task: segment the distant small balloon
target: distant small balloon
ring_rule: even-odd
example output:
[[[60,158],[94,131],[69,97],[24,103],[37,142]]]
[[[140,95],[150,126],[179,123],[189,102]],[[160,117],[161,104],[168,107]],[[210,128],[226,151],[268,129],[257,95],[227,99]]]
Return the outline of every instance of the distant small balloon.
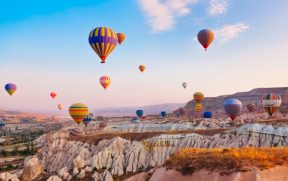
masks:
[[[136,114],[139,118],[143,117],[144,113],[144,111],[142,110],[138,110],[137,109]]]
[[[102,76],[99,81],[100,81],[100,83],[105,90],[107,89],[111,82],[111,80],[109,76]]]
[[[205,51],[206,51],[210,44],[213,42],[214,38],[214,34],[211,30],[205,29],[204,29],[200,31],[197,36],[198,40],[200,43],[205,49]]]
[[[142,72],[144,72],[146,68],[146,66],[142,64],[142,65],[139,66],[139,70]]]
[[[117,33],[118,41],[119,44],[123,44],[122,43],[126,38],[125,34],[121,33]]]
[[[196,94],[195,92],[193,96],[196,103],[201,103],[202,99],[203,101],[204,95],[202,92],[196,92]]]
[[[182,85],[184,89],[186,89],[188,85],[186,82],[183,82]]]
[[[233,120],[240,114],[242,107],[242,102],[240,100],[236,99],[229,99],[224,102],[224,108],[228,116]]]
[[[8,93],[11,97],[15,92],[17,90],[17,86],[16,85],[12,83],[9,83],[5,85],[5,89]]]
[[[203,113],[203,118],[212,118],[213,115],[212,112],[206,111]]]
[[[165,111],[163,111],[159,114],[163,117],[166,117],[167,116],[167,112]]]
[[[51,92],[50,95],[52,98],[53,99],[55,99],[57,95],[55,92]]]
[[[64,106],[62,104],[58,104],[58,109],[61,111],[62,110]]]

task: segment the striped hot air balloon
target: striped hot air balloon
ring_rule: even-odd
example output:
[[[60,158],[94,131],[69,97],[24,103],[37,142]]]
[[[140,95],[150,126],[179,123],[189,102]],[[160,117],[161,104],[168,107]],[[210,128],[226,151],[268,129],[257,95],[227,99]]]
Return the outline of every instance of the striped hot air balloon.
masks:
[[[262,96],[261,100],[261,104],[264,110],[271,116],[280,108],[282,101],[280,95],[274,93],[270,93],[270,94],[263,96]]]
[[[12,96],[15,92],[17,90],[17,86],[15,84],[11,83],[7,83],[5,86],[5,90],[7,91],[10,96]]]
[[[76,104],[71,105],[69,109],[69,112],[71,116],[74,120],[76,123],[81,124],[79,123],[83,122],[83,120],[88,114],[89,113],[88,108],[85,104],[80,103],[76,103]]]
[[[253,103],[249,103],[251,104],[247,104],[246,107],[249,112],[253,112],[257,110],[257,106]]]
[[[224,107],[225,111],[229,117],[233,120],[240,114],[242,107],[242,102],[240,100],[236,99],[229,99],[224,102]]]
[[[92,48],[97,54],[100,58],[102,60],[101,63],[105,63],[105,61],[107,57],[115,48],[117,46],[118,40],[117,34],[111,29],[106,27],[97,27],[90,32],[89,37],[89,43]]]
[[[117,33],[118,41],[119,44],[123,44],[122,43],[125,39],[126,38],[125,34],[121,33]]]
[[[107,89],[111,82],[111,80],[109,76],[102,76],[99,81],[100,81],[100,83],[105,90]]]
[[[144,72],[146,68],[146,66],[142,64],[139,66],[139,70],[142,72]]]
[[[201,103],[204,97],[204,94],[201,92],[196,92],[196,94],[195,92],[193,96],[196,103]]]
[[[200,43],[205,49],[205,51],[206,51],[210,44],[213,42],[214,38],[214,34],[211,30],[205,29],[204,29],[200,31],[197,36],[198,40]]]

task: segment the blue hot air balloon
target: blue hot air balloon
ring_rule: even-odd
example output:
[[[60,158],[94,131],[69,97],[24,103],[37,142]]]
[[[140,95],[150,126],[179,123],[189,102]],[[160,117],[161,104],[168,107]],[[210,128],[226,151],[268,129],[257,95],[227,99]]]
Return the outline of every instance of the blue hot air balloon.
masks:
[[[203,113],[203,118],[212,118],[213,115],[212,112],[207,111]]]
[[[163,111],[159,114],[163,117],[166,117],[167,116],[167,112]]]
[[[88,125],[92,120],[93,114],[91,114],[91,113],[87,115],[83,120],[84,125],[87,127]]]
[[[140,122],[138,119],[138,118],[135,117],[131,119],[131,123],[136,124]]]
[[[233,120],[240,114],[242,107],[242,102],[240,100],[236,99],[229,99],[224,102],[224,107],[225,111],[229,117]]]
[[[136,114],[139,118],[143,117],[144,113],[144,111],[142,110],[138,110],[137,109]]]

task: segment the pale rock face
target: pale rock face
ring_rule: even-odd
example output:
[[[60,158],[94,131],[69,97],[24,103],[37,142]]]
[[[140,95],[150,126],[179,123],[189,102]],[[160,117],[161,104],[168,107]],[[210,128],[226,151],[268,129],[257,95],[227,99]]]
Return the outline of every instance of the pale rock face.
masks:
[[[142,172],[140,173],[135,175],[123,181],[147,181],[149,177],[149,174],[146,172]]]
[[[111,174],[108,170],[105,170],[104,172],[100,174],[100,181],[113,181],[113,178]]]
[[[49,177],[47,181],[62,181],[62,179],[55,175],[50,177]]]
[[[258,124],[247,124],[236,129],[212,136],[204,136],[196,134],[182,134],[170,135],[166,134],[140,141],[131,141],[118,137],[108,140],[102,140],[96,145],[91,145],[76,141],[71,141],[64,139],[60,136],[56,139],[52,134],[53,140],[51,141],[47,141],[37,154],[43,166],[51,173],[59,170],[65,167],[69,170],[73,168],[73,175],[78,175],[78,168],[90,167],[92,169],[101,169],[105,168],[111,170],[111,175],[121,175],[130,172],[134,172],[152,167],[159,167],[168,159],[170,155],[182,148],[222,148],[251,146],[258,147],[275,147],[288,146],[288,127],[273,127],[268,125]]]
[[[78,173],[77,178],[81,179],[85,177],[85,170],[83,170],[85,169],[81,170],[79,174]]]
[[[98,172],[94,172],[94,175],[93,173],[92,177],[94,180],[95,181],[100,181],[100,176]]]
[[[3,172],[5,173],[0,173],[0,180],[3,181],[1,180],[6,181],[19,181],[19,180],[16,175],[8,173],[9,172]]]
[[[69,176],[70,175],[67,167],[62,168],[59,172],[58,170],[58,176],[65,180],[67,180]]]
[[[90,173],[88,172],[92,172],[92,171],[91,167],[87,167],[89,166],[85,167],[85,172]]]
[[[42,173],[42,165],[40,163],[39,159],[36,157],[27,157],[24,161],[24,165],[23,174],[21,176],[22,180],[25,181],[31,181],[33,180]]]

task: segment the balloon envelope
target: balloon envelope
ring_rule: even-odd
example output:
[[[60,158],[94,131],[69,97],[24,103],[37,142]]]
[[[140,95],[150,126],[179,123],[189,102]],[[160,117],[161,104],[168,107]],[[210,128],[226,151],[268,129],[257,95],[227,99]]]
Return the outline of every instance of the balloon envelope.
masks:
[[[50,95],[54,100],[57,95],[55,92],[51,92]]]
[[[137,110],[136,113],[137,116],[141,118],[142,116],[143,118],[144,112],[143,110],[142,110]]]
[[[117,45],[118,41],[118,37],[116,33],[111,29],[106,27],[97,27],[90,32],[89,37],[89,43],[92,48],[97,54],[100,58],[102,60],[101,63],[105,63],[105,61],[107,57],[114,49]]]
[[[139,66],[139,70],[142,72],[144,72],[146,68],[146,66],[142,64],[142,65]]]
[[[247,104],[246,107],[249,112],[253,112],[257,110],[257,106],[253,103],[249,103],[251,104]]]
[[[201,103],[196,103],[195,106],[195,111],[197,112],[201,112],[203,107]]]
[[[167,112],[163,111],[159,114],[163,117],[166,117],[167,116]]]
[[[197,36],[198,40],[200,43],[205,49],[205,51],[206,51],[210,44],[213,42],[214,38],[214,34],[211,30],[205,29],[203,30],[201,30],[198,34]]]
[[[193,96],[196,103],[200,103],[203,99],[204,98],[204,94],[201,92],[196,92],[196,94],[195,92]]]
[[[84,125],[87,127],[87,126],[92,120],[92,118],[91,113],[87,115],[83,120]]]
[[[117,33],[118,41],[119,44],[123,44],[122,43],[125,39],[126,38],[125,34],[121,33]]]
[[[203,118],[212,118],[213,115],[212,112],[206,111],[203,113]]]
[[[182,85],[184,89],[186,89],[188,85],[186,82],[183,82]]]
[[[61,110],[63,109],[63,105],[62,104],[58,104],[58,109]]]
[[[9,83],[5,85],[5,89],[8,93],[11,97],[15,92],[17,90],[17,86],[16,85],[12,83]]]
[[[105,90],[107,89],[111,82],[111,80],[109,76],[102,76],[99,81],[100,81],[100,83]]]
[[[69,112],[71,116],[74,120],[76,123],[80,124],[83,120],[89,113],[88,111],[88,107],[84,104],[80,103],[76,103],[76,104],[71,105],[69,109]]]
[[[281,97],[280,95],[274,93],[270,93],[270,94],[263,96],[262,96],[261,100],[261,104],[264,110],[271,116],[280,108],[282,102]]]
[[[224,102],[224,107],[225,111],[229,117],[233,120],[239,115],[242,108],[242,102],[240,100],[236,99],[229,99]]]

